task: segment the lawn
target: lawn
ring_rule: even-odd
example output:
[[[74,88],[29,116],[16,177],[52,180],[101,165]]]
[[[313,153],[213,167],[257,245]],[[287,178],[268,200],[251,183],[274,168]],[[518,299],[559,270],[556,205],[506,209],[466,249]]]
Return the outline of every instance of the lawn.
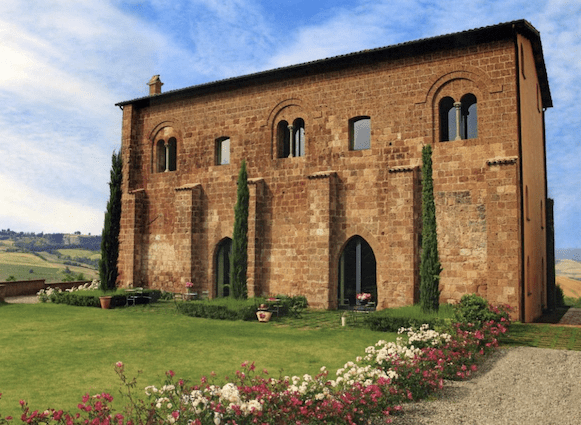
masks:
[[[144,371],[139,380],[139,387],[162,383],[166,370],[173,369],[177,376],[198,382],[200,377],[214,371],[222,383],[226,375],[232,376],[244,360],[255,361],[258,370],[265,368],[274,376],[316,374],[323,365],[333,372],[358,356],[363,355],[365,348],[381,339],[394,340],[396,335],[374,332],[358,327],[341,327],[339,312],[305,312],[303,320],[276,321],[268,323],[219,321],[187,317],[176,313],[173,308],[173,302],[161,302],[153,305],[107,310],[50,304],[7,304],[0,306],[0,391],[3,395],[0,404],[1,415],[20,414],[18,399],[26,399],[32,408],[42,409],[50,406],[68,409],[73,409],[85,393],[108,391],[115,396],[119,387],[113,366],[116,361],[124,361],[130,376],[136,375],[138,370]]]
[[[70,266],[63,264],[63,260],[58,259],[56,255],[45,252],[35,254],[26,252],[6,252],[0,249],[0,282],[7,280],[10,276],[14,276],[15,280],[45,279],[48,282],[58,282],[63,281],[64,276],[63,271],[67,268],[75,274],[82,273],[90,280],[98,276],[98,271],[88,266]],[[90,254],[93,251],[85,251]]]

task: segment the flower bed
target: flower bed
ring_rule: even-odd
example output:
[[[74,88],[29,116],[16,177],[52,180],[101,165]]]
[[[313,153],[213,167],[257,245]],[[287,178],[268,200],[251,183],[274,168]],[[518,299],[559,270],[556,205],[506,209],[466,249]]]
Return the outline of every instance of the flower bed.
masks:
[[[128,408],[122,412],[115,412],[112,405],[113,398],[108,394],[86,395],[78,406],[78,412],[69,413],[54,409],[33,412],[23,400],[21,422],[36,424],[160,424],[196,424],[200,425],[229,424],[321,424],[325,423],[344,424],[366,424],[369,417],[382,415],[389,421],[389,415],[397,414],[404,402],[423,398],[441,388],[445,379],[461,379],[469,376],[483,357],[498,346],[498,336],[507,331],[509,321],[502,317],[499,322],[487,321],[479,327],[456,323],[446,332],[437,332],[427,327],[400,329],[400,336],[395,343],[382,341],[366,349],[365,355],[349,362],[332,377],[323,366],[318,375],[271,377],[266,370],[257,371],[253,363],[245,362],[230,381],[222,385],[216,385],[214,373],[209,378],[203,377],[200,384],[193,385],[176,378],[170,370],[162,387],[147,386],[143,398],[138,397],[136,380],[126,378],[123,362],[115,364],[115,370],[121,379],[123,391],[129,401]],[[11,422],[11,418],[0,419],[0,425]]]

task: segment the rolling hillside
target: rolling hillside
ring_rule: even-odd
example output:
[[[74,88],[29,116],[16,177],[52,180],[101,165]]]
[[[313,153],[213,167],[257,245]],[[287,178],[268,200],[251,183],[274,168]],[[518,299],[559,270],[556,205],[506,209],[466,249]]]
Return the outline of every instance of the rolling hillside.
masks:
[[[556,282],[563,290],[565,296],[578,298],[581,297],[581,262],[568,259],[560,260],[556,265]]]
[[[90,280],[98,277],[98,273],[95,260],[100,259],[100,252],[80,249],[65,249],[48,252],[26,252],[14,247],[13,241],[0,241],[0,282],[8,280],[11,276],[16,280],[45,279],[47,283],[66,280],[67,276],[83,274],[85,279]],[[84,264],[77,260],[82,258],[84,262],[88,259],[93,260],[93,264]]]

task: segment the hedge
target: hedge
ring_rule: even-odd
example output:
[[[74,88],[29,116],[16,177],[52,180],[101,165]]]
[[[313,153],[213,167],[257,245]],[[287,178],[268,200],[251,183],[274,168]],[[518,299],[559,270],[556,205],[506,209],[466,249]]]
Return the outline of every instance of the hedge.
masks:
[[[56,304],[65,304],[75,306],[79,306],[100,307],[99,295],[92,295],[85,293],[81,293],[64,291],[60,292],[56,291],[50,295],[50,301]],[[136,304],[145,304],[151,302],[155,302],[160,299],[162,291],[150,289],[144,289],[143,292],[144,297],[136,300]],[[125,306],[127,303],[127,296],[130,294],[122,293],[116,293],[111,295],[111,308]],[[151,297],[151,300],[145,297],[146,296]]]

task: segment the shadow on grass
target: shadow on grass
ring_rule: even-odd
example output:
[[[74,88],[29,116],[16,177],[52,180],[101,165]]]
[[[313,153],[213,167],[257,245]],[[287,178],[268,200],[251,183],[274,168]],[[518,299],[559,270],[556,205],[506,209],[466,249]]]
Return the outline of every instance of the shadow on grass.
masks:
[[[560,307],[551,312],[544,313],[540,318],[538,318],[534,323],[544,323],[555,324],[559,323],[564,315],[566,314],[570,307],[566,306],[564,307]]]

